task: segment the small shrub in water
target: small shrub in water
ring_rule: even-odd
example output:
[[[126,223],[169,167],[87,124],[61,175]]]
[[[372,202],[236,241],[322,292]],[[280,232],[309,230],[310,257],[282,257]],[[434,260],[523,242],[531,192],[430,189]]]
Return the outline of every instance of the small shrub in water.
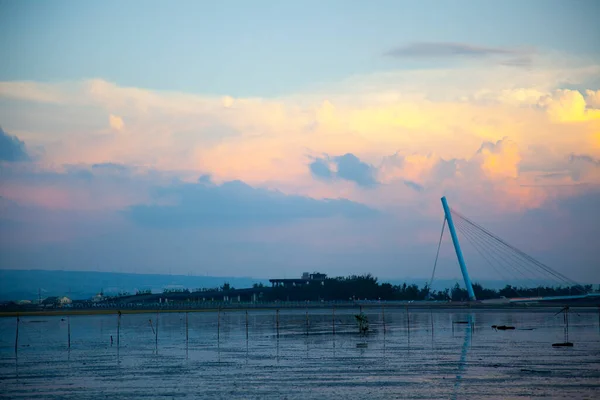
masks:
[[[359,333],[364,334],[368,333],[369,327],[368,318],[365,314],[361,312],[360,314],[356,315],[355,316],[358,325],[359,331]]]

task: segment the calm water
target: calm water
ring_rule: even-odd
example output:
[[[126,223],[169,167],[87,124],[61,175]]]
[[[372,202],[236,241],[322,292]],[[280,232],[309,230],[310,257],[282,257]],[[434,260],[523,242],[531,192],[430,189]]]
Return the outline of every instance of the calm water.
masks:
[[[552,348],[551,343],[563,341],[563,317],[552,315],[559,309],[536,312],[512,311],[415,311],[385,309],[385,330],[380,309],[366,309],[372,332],[365,337],[358,335],[353,311],[336,310],[334,336],[331,310],[309,310],[308,336],[305,310],[282,310],[277,334],[275,311],[249,311],[247,339],[245,312],[221,312],[219,330],[217,312],[188,313],[188,343],[186,347],[186,317],[184,313],[161,314],[158,318],[158,344],[155,334],[157,314],[122,315],[119,342],[117,347],[117,316],[71,316],[71,351],[67,350],[67,317],[24,317],[20,322],[18,358],[14,353],[16,319],[0,317],[0,397],[36,399],[217,398],[283,399],[332,398],[356,399],[421,398],[600,398],[600,333],[598,314],[575,310],[571,311],[569,338],[576,345],[572,348]],[[516,331],[494,331],[490,325],[515,325]],[[473,324],[456,324],[460,320]]]

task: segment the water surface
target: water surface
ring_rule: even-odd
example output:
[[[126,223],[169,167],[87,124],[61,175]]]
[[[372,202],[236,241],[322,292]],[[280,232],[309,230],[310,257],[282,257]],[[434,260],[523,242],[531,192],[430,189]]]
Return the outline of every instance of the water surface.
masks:
[[[598,314],[583,310],[571,311],[569,336],[574,348],[552,348],[552,343],[563,341],[563,317],[553,315],[558,310],[512,311],[459,311],[384,309],[373,308],[364,310],[369,318],[371,333],[360,336],[353,316],[359,310],[308,310],[308,324],[305,310],[280,310],[278,336],[276,312],[251,310],[248,315],[243,311],[188,313],[186,342],[186,313],[167,313],[157,314],[123,314],[118,328],[118,315],[70,316],[71,347],[68,351],[68,318],[64,317],[21,317],[17,358],[14,351],[16,318],[0,318],[0,398],[33,399],[129,399],[140,398],[309,399],[338,398],[353,399],[424,398],[600,398],[600,333]],[[491,325],[515,325],[515,331],[493,331]]]

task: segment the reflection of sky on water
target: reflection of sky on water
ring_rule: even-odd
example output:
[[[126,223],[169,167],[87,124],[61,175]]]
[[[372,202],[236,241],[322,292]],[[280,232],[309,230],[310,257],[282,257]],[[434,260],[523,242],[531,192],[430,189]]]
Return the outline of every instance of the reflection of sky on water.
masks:
[[[7,397],[22,396],[24,386],[28,397],[48,398],[153,397],[181,395],[215,398],[226,394],[227,398],[373,398],[476,398],[482,394],[501,398],[537,395],[574,397],[583,388],[590,397],[600,389],[600,339],[597,313],[580,312],[571,316],[570,331],[575,347],[567,351],[552,349],[551,344],[563,336],[563,320],[551,317],[557,310],[547,313],[483,311],[411,311],[408,319],[405,310],[385,309],[385,332],[380,310],[365,309],[372,331],[364,337],[359,336],[353,310],[336,310],[334,319],[330,310],[310,310],[307,334],[305,310],[281,311],[279,339],[277,335],[275,311],[249,311],[247,337],[245,312],[170,314],[158,315],[158,338],[149,323],[149,315],[122,315],[118,347],[117,340],[118,319],[116,315],[71,317],[71,352],[67,351],[68,322],[52,317],[22,317],[17,360],[14,353],[15,319],[0,318],[0,384]],[[522,372],[521,368],[552,371],[552,384]],[[490,327],[494,325],[509,324],[534,330],[495,331]],[[464,320],[469,324],[452,324]],[[116,339],[111,347],[110,335]]]
[[[471,336],[473,332],[473,317],[471,314],[467,314],[467,320],[468,324],[464,324],[465,328],[464,333],[464,341],[461,350],[460,360],[458,364],[458,371],[456,377],[456,381],[454,387],[454,394],[453,398],[456,399],[457,397],[458,390],[460,386],[464,372],[466,368],[467,360],[467,355],[471,342]]]

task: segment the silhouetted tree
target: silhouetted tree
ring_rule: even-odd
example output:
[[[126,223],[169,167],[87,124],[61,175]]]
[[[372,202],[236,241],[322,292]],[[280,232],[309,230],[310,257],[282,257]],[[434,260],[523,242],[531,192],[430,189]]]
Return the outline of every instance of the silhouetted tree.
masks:
[[[451,292],[451,297],[452,301],[465,301],[469,299],[467,290],[460,287],[458,283],[456,283]]]

